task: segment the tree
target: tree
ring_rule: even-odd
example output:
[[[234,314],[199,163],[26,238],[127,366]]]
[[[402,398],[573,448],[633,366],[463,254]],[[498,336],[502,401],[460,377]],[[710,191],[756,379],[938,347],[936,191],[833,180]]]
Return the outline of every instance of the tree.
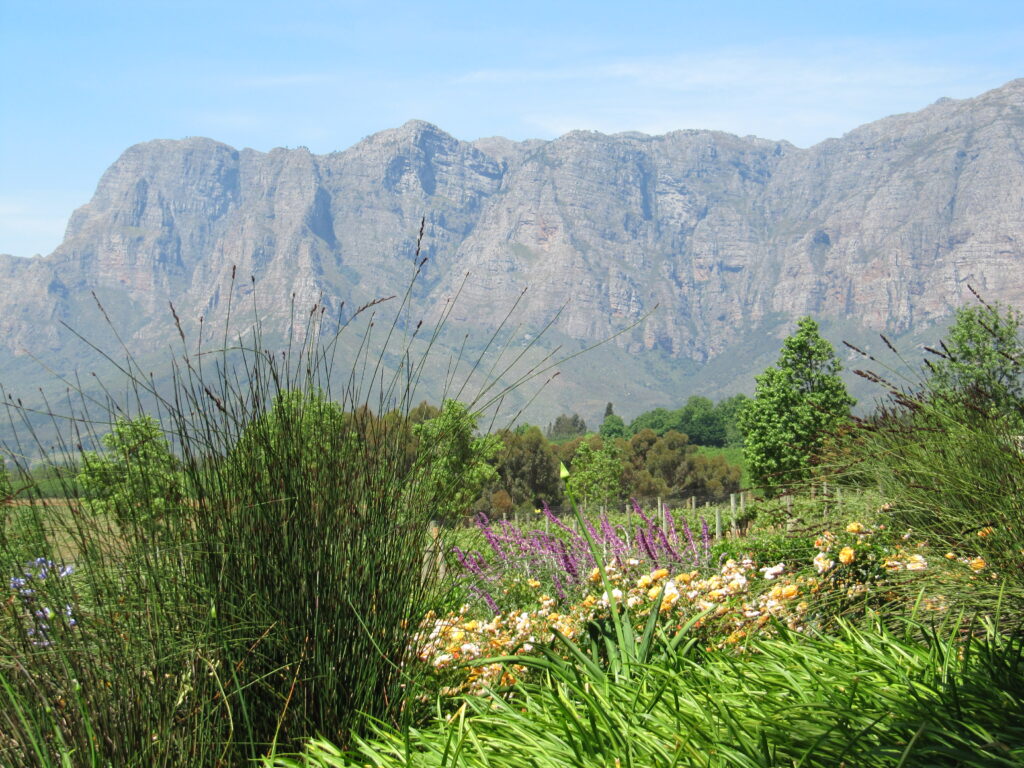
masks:
[[[599,430],[600,435],[604,440],[625,437],[626,433],[626,426],[622,418],[613,413],[606,415]]]
[[[741,446],[743,442],[743,435],[738,423],[738,415],[745,408],[750,399],[744,394],[740,393],[719,402],[715,407],[725,431],[725,445],[732,446]]]
[[[559,461],[550,443],[546,440],[538,427],[530,426],[526,430],[499,433],[504,445],[497,455],[497,487],[507,493],[514,507],[538,508],[543,501],[553,506],[559,504],[562,496],[559,475]]]
[[[628,429],[630,435],[636,435],[645,430],[652,430],[656,435],[660,435],[672,428],[671,423],[674,417],[674,413],[664,408],[659,407],[641,414],[634,419],[630,424]]]
[[[159,423],[151,417],[143,416],[132,420],[119,417],[111,432],[101,439],[106,453],[85,452],[77,480],[89,507],[99,513],[112,515],[121,526],[138,523],[148,527],[155,526],[163,516],[184,502],[184,485],[179,463],[172,453]]]
[[[621,495],[621,477],[623,468],[617,449],[610,441],[606,442],[599,448],[593,448],[587,441],[580,443],[573,458],[570,478],[568,482],[570,489],[584,508],[591,503],[606,504],[610,501],[618,501]]]
[[[586,434],[587,430],[585,422],[578,414],[562,414],[558,416],[553,424],[548,426],[547,435],[548,439],[554,441],[562,441],[571,439],[578,436]]]
[[[766,369],[756,380],[755,396],[740,413],[739,422],[745,434],[744,453],[752,481],[772,491],[789,489],[808,479],[816,456],[823,446],[824,440],[846,421],[854,401],[849,395],[839,374],[841,366],[830,343],[819,335],[817,323],[808,316],[798,321],[796,332],[784,341],[777,366]]]
[[[980,411],[995,415],[1009,415],[1017,413],[1024,398],[1024,377],[1021,372],[1024,361],[1024,346],[1021,339],[1021,314],[1010,308],[984,304],[979,306],[962,307],[956,311],[955,320],[939,350],[932,350],[938,358],[925,362],[929,375],[926,387],[931,398],[970,397],[972,404]]]
[[[698,396],[691,396],[679,413],[678,425],[673,428],[688,435],[691,444],[707,446],[721,446],[725,444],[726,430],[720,415],[710,399]]]
[[[492,434],[475,437],[476,417],[462,402],[446,399],[438,415],[413,427],[413,433],[418,438],[417,479],[417,492],[424,492],[431,498],[438,498],[437,511],[439,519],[457,515],[469,508],[483,489],[497,478],[498,474],[491,461],[498,453],[502,444],[500,437]]]

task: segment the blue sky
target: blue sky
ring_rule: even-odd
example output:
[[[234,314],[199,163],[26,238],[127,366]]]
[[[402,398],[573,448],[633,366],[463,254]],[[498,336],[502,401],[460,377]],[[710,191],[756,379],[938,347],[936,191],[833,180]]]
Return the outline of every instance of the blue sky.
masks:
[[[849,2],[621,2],[421,2],[289,0],[285,2],[191,0],[0,1],[0,253],[48,253],[59,243],[70,212],[89,199],[102,172],[127,146],[150,139],[205,135],[238,147],[307,146],[316,153],[347,148],[368,134],[417,118],[431,121],[460,139],[502,135],[515,139],[553,138],[573,128],[656,133],[685,128],[710,128],[791,141],[803,147],[889,114],[917,110],[941,97],[967,98],[1024,75],[1024,3],[1007,1]]]

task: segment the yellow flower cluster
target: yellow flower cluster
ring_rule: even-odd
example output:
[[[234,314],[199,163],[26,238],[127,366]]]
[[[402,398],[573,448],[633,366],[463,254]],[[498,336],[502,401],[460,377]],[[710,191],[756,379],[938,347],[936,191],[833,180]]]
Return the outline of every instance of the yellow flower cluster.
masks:
[[[679,627],[696,612],[709,612],[695,626],[714,626],[724,638],[718,645],[732,645],[762,629],[773,616],[799,631],[808,603],[796,599],[816,589],[816,580],[799,577],[777,582],[772,589],[752,597],[749,584],[758,576],[753,560],[728,560],[717,573],[703,578],[697,569],[672,575],[668,569],[662,568],[637,575],[627,566],[625,571],[610,564],[604,568],[617,606],[627,608],[632,618],[642,623],[651,610],[657,610],[669,627]],[[514,611],[483,621],[471,618],[468,604],[446,617],[429,615],[414,639],[418,657],[438,670],[458,669],[466,678],[446,692],[478,692],[489,686],[510,684],[524,669],[518,665],[484,664],[476,665],[472,662],[490,657],[532,653],[537,645],[553,642],[555,628],[570,639],[579,637],[587,623],[608,615],[611,602],[608,594],[589,594],[563,614],[555,611],[555,599],[542,594],[534,611]],[[780,569],[773,569],[773,574],[764,578],[775,579]],[[590,580],[600,582],[602,575],[598,572]]]

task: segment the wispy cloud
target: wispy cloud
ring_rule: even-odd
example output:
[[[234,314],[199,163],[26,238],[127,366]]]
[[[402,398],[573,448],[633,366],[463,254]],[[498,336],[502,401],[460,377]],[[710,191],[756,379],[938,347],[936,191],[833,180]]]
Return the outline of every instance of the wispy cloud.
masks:
[[[557,135],[575,127],[612,132],[634,129],[654,134],[681,128],[708,128],[787,139],[805,145],[848,131],[860,123],[926,105],[941,95],[968,96],[996,85],[989,72],[955,63],[928,63],[910,43],[880,43],[851,39],[815,45],[779,40],[769,46],[728,48],[663,56],[637,56],[595,61],[572,67],[491,69],[466,72],[458,81],[468,87],[502,87],[512,91],[529,90],[533,100],[522,120],[547,133]]]

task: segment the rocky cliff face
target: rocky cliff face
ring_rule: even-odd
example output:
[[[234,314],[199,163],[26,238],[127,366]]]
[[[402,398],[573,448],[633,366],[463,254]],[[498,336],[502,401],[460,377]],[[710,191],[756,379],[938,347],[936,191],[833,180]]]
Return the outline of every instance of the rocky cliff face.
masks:
[[[425,218],[423,275],[416,287],[418,308],[428,317],[466,281],[451,321],[482,330],[493,326],[524,288],[528,289],[516,313],[527,329],[547,321],[565,304],[554,330],[564,338],[585,341],[604,337],[659,308],[616,342],[626,355],[651,354],[692,367],[718,358],[753,335],[785,333],[787,322],[805,313],[899,333],[937,322],[966,300],[968,282],[992,300],[1024,304],[1024,79],[970,100],[942,100],[920,112],[886,118],[805,150],[783,143],[703,131],[679,131],[660,136],[574,132],[552,141],[458,140],[418,120],[368,138],[345,151],[317,157],[306,150],[240,151],[208,139],[148,142],[128,149],[103,176],[92,200],[73,214],[63,243],[51,256],[28,260],[0,257],[0,357],[10,360],[26,351],[60,361],[70,338],[62,323],[87,323],[95,291],[128,344],[147,347],[168,342],[167,304],[171,301],[188,324],[222,319],[233,272],[242,293],[254,292],[262,315],[281,326],[289,323],[292,296],[299,308],[319,302],[338,317],[374,297],[404,292],[412,271],[420,218]]]

